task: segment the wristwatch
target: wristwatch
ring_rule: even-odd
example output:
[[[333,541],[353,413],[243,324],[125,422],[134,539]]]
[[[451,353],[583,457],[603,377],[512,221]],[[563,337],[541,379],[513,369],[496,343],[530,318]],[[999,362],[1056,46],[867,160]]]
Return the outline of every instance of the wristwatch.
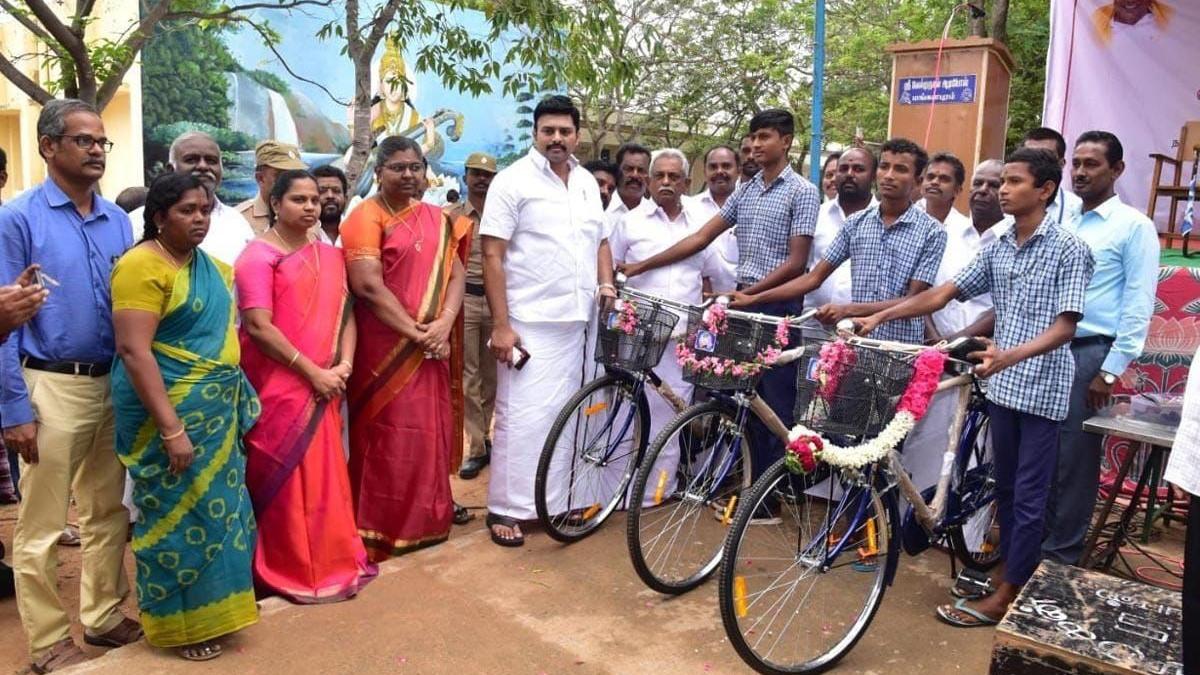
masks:
[[[1109,386],[1113,386],[1116,382],[1118,378],[1117,376],[1109,372],[1101,371],[1100,375],[1104,383]]]

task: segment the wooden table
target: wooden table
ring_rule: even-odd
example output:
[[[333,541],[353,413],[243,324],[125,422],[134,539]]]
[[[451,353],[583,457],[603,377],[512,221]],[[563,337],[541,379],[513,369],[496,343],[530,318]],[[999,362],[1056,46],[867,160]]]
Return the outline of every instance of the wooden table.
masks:
[[[1156,489],[1147,489],[1148,484],[1157,481],[1157,476],[1165,465],[1165,455],[1173,444],[1177,426],[1152,422],[1124,415],[1105,416],[1097,415],[1085,421],[1082,426],[1084,431],[1126,439],[1149,448],[1149,455],[1143,466],[1129,504],[1123,511],[1112,538],[1097,547],[1097,542],[1107,523],[1117,497],[1138,452],[1130,451],[1121,461],[1113,486],[1098,516],[1085,545],[1081,567],[1110,570],[1122,547],[1127,544],[1137,545],[1129,539],[1129,526],[1139,507],[1143,492],[1147,492],[1147,520],[1144,528],[1147,534],[1152,520]]]

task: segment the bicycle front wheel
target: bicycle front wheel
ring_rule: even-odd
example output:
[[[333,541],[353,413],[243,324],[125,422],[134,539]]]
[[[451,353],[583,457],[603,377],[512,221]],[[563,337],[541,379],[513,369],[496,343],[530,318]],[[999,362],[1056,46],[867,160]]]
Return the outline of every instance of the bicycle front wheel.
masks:
[[[742,659],[761,674],[820,673],[834,666],[864,634],[883,598],[890,565],[895,564],[891,524],[895,521],[894,506],[888,506],[871,484],[854,483],[823,471],[803,477],[791,474],[780,460],[761,476],[739,507],[726,542],[720,577],[719,599],[725,632]],[[778,514],[779,524],[761,524],[764,514]]]
[[[719,564],[730,517],[737,498],[749,488],[751,482],[749,445],[734,407],[713,400],[687,408],[670,422],[650,445],[634,480],[627,522],[627,543],[633,565],[639,577],[652,589],[665,594],[680,594],[695,588],[713,573]]]
[[[540,523],[553,539],[566,543],[574,542],[593,533],[621,503],[647,441],[650,420],[647,401],[640,383],[627,375],[609,374],[590,382],[568,400],[555,421],[545,441],[535,476],[535,506]]]
[[[990,435],[990,419],[981,410],[970,428],[972,433],[965,436],[963,445],[956,460],[955,473],[955,491],[957,495],[958,513],[955,519],[958,523],[948,529],[954,553],[967,568],[980,571],[988,571],[1000,561],[999,532],[996,493],[995,464]]]

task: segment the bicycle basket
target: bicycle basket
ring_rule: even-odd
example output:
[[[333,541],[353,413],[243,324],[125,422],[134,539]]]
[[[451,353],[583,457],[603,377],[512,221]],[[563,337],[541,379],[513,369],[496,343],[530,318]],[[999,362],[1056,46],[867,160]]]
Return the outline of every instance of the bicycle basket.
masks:
[[[660,304],[641,299],[637,300],[620,299],[610,307],[602,307],[599,312],[595,360],[603,365],[633,372],[651,369],[658,365],[675,326],[679,319],[678,315]]]
[[[684,380],[696,386],[711,390],[752,390],[766,369],[752,367],[758,355],[773,343],[775,330],[774,326],[737,317],[726,317],[724,330],[720,335],[712,333],[705,324],[703,310],[695,310],[689,313],[687,332],[684,343],[694,354],[696,359],[713,358],[723,361],[728,367],[722,366],[719,373],[714,370],[697,370],[684,367]]]
[[[827,386],[822,383],[819,368],[821,343],[805,345],[805,352],[798,362],[796,406],[794,412],[795,422],[827,436],[845,436],[864,439],[877,435],[891,420],[901,397],[913,375],[915,355],[900,354],[859,346],[851,346],[853,361],[845,365],[841,377]]]

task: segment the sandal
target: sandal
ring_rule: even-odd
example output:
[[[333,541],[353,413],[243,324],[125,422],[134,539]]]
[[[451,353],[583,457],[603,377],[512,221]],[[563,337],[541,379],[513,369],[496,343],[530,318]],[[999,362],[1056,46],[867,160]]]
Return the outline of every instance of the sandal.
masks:
[[[67,637],[52,646],[37,659],[30,664],[30,670],[34,673],[40,675],[51,672],[88,661],[88,657],[74,642],[72,638]]]
[[[178,648],[178,652],[181,658],[190,661],[206,661],[214,659],[222,655],[223,651],[220,645],[212,641],[205,641]]]
[[[505,547],[521,547],[524,543],[524,536],[519,531],[519,522],[513,518],[488,512],[485,523],[486,521],[492,541],[498,545]],[[496,525],[516,530],[515,534],[508,536],[501,535],[494,529]]]
[[[124,616],[121,622],[107,632],[97,635],[90,634],[86,629],[84,633],[84,642],[89,645],[110,648],[121,647],[139,641],[143,636],[143,631],[139,622]]]
[[[78,527],[73,525],[66,525],[57,542],[59,546],[73,547],[77,547],[81,545],[81,540]]]
[[[952,605],[942,605],[937,608],[936,613],[939,619],[952,626],[966,628],[993,626],[997,625],[1000,621],[967,606],[967,599],[960,599]]]
[[[474,514],[470,513],[466,507],[454,502],[453,517],[452,522],[456,525],[465,525],[475,518]]]

